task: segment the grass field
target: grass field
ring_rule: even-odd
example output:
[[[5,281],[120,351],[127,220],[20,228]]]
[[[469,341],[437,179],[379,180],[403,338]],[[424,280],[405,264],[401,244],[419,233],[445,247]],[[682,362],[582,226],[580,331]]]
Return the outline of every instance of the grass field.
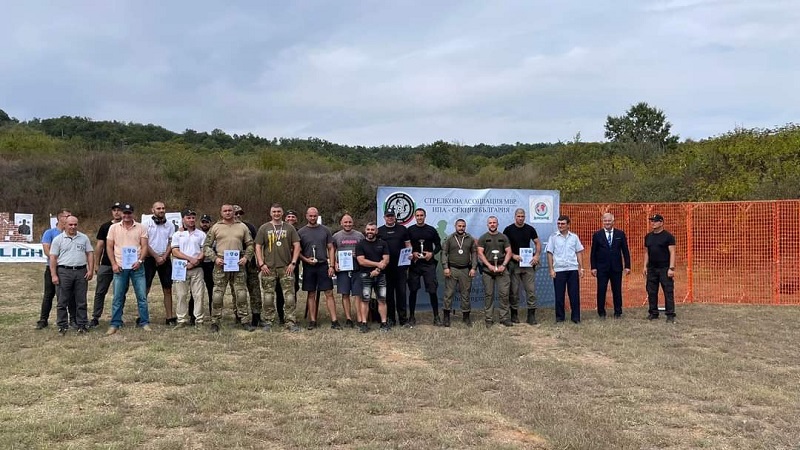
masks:
[[[53,325],[41,331],[34,330],[41,299],[42,265],[0,265],[0,331],[3,343],[0,370],[0,448],[365,448],[471,448],[614,449],[623,448],[800,449],[800,307],[679,305],[677,325],[645,321],[645,309],[628,309],[623,320],[600,321],[588,310],[581,325],[555,325],[551,309],[541,312],[543,325],[467,329],[458,322],[450,329],[430,327],[430,316],[423,316],[416,330],[395,329],[387,334],[323,329],[295,334],[235,331],[228,325],[216,336],[203,329],[171,330],[164,326],[160,295],[150,301],[154,334],[126,327],[116,336],[104,337],[108,320],[90,334],[60,336]],[[132,323],[136,305],[130,292],[125,320]]]

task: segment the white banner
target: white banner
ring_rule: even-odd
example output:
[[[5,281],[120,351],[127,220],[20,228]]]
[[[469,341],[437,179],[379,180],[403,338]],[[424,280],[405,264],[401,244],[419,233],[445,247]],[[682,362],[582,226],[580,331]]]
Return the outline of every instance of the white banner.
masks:
[[[559,191],[526,190],[520,189],[471,189],[447,188],[392,187],[380,186],[377,195],[377,207],[378,220],[383,224],[383,213],[390,208],[395,211],[398,223],[407,226],[415,225],[414,210],[418,208],[426,209],[426,223],[437,229],[443,242],[454,230],[455,219],[463,218],[467,223],[467,230],[476,240],[487,231],[487,220],[490,215],[498,217],[500,233],[507,226],[513,223],[516,209],[521,208],[525,210],[527,223],[535,227],[543,247],[551,233],[556,233],[556,220],[559,214],[560,202]],[[536,274],[537,304],[544,306],[553,304],[554,298],[552,282],[546,269],[546,258],[541,258],[542,264]],[[476,305],[483,305],[483,286],[478,275],[473,281],[471,302]],[[439,270],[439,298],[442,299],[444,285],[440,265]],[[418,307],[428,305],[427,294],[420,290],[418,299],[424,297],[426,301],[418,301]],[[525,306],[523,295],[520,306]]]
[[[46,263],[47,259],[45,255],[41,244],[32,244],[21,242],[0,242],[0,263]]]

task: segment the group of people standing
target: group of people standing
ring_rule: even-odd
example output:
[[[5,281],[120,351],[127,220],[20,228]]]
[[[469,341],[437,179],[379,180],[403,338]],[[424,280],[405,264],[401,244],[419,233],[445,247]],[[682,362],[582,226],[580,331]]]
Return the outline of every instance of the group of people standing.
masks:
[[[122,326],[126,293],[132,284],[139,312],[135,325],[151,332],[147,298],[157,273],[162,289],[166,324],[178,328],[209,323],[211,331],[218,332],[222,323],[223,299],[230,285],[235,323],[245,331],[282,327],[291,332],[300,331],[296,301],[302,264],[302,290],[306,292],[307,330],[318,328],[319,301],[323,295],[333,329],[356,328],[367,333],[371,316],[380,321],[380,331],[389,331],[393,326],[416,327],[417,292],[422,288],[429,296],[435,326],[451,327],[456,292],[459,296],[462,322],[472,327],[470,291],[473,279],[480,273],[484,289],[484,326],[491,327],[497,321],[507,327],[520,322],[520,292],[525,292],[528,325],[537,325],[534,275],[545,253],[554,288],[556,322],[566,321],[565,300],[569,296],[571,322],[580,323],[580,280],[584,275],[583,246],[578,236],[570,231],[570,217],[557,218],[557,231],[549,237],[544,248],[534,227],[526,223],[525,209],[516,209],[513,223],[500,232],[497,216],[487,218],[487,231],[476,239],[468,233],[465,219],[454,221],[454,232],[442,241],[436,229],[426,223],[426,211],[420,207],[414,211],[415,222],[407,227],[397,223],[395,211],[386,210],[382,227],[370,221],[362,232],[355,229],[352,215],[343,214],[336,234],[320,223],[317,208],[307,208],[305,225],[298,227],[297,214],[276,203],[269,208],[270,220],[258,228],[243,220],[244,210],[236,205],[222,205],[218,222],[203,214],[198,227],[196,211],[187,208],[181,212],[182,223],[178,232],[167,220],[165,203],[155,202],[146,223],[135,222],[133,205],[117,202],[111,206],[112,219],[100,227],[94,249],[86,235],[78,231],[78,219],[66,210],[58,211],[58,226],[44,233],[42,243],[49,262],[44,275],[44,293],[38,329],[47,327],[53,299],[58,290],[57,323],[60,334],[74,327],[81,334],[99,325],[107,293],[113,281],[113,297],[108,335],[117,334]],[[597,314],[605,319],[606,291],[610,282],[615,319],[622,316],[622,274],[630,274],[630,254],[625,233],[614,227],[614,215],[607,213],[602,216],[603,227],[592,236],[590,262],[592,275],[597,278]],[[674,321],[673,279],[675,271],[675,238],[663,228],[663,216],[656,214],[649,218],[652,228],[645,238],[644,272],[650,304],[648,319],[658,319],[658,286],[665,291],[667,321]],[[98,276],[91,320],[88,316],[87,300],[88,282]],[[437,272],[440,261],[445,283],[442,316],[439,312]],[[333,292],[334,280],[342,301],[344,324],[340,323]],[[173,286],[177,303],[173,310]]]

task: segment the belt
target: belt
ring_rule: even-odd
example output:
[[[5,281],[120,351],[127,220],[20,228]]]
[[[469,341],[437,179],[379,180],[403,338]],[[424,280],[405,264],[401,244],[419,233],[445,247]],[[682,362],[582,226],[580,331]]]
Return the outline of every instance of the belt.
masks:
[[[85,265],[75,266],[57,265],[57,268],[61,268],[73,270],[81,270],[86,268],[87,266]]]
[[[452,264],[448,267],[458,269],[467,269],[471,267],[470,265],[452,265]]]

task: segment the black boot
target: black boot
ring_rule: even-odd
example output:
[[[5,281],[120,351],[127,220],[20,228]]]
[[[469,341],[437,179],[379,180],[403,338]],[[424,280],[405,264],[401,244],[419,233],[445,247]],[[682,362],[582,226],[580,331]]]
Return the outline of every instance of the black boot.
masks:
[[[445,309],[443,312],[444,312],[444,316],[443,325],[445,327],[450,327],[451,325],[450,310]]]
[[[529,309],[527,315],[527,323],[530,325],[534,325],[538,324],[535,317],[535,309]]]
[[[513,307],[510,311],[511,319],[510,317],[511,322],[515,323],[520,323],[518,313],[518,309],[514,308]]]
[[[260,323],[261,319],[261,317],[260,313],[252,313],[251,316],[251,325],[255,327],[258,327]]]
[[[472,327],[472,322],[470,316],[470,312],[463,312],[462,315],[462,321],[466,326],[471,327]]]

